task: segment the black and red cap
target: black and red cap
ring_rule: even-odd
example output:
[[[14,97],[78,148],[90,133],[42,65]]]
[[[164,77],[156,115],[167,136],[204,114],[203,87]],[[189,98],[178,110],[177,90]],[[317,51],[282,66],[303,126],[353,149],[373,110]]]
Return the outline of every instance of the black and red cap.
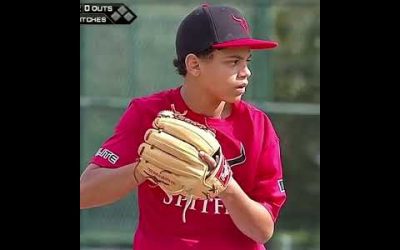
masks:
[[[241,13],[236,9],[232,7],[218,5],[212,6],[208,4],[204,4],[194,10],[188,15],[184,19],[181,23],[178,29],[176,39],[176,52],[179,60],[183,60],[190,53],[196,53],[204,51],[210,48],[215,48],[220,49],[224,48],[247,47],[251,49],[271,49],[278,46],[278,42],[267,40],[261,40],[252,38],[248,23]]]

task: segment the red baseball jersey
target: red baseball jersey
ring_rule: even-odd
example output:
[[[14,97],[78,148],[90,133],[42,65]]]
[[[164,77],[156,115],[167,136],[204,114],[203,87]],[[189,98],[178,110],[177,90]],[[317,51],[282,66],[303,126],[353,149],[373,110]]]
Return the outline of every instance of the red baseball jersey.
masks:
[[[225,119],[210,118],[191,111],[184,102],[180,93],[180,86],[143,97],[132,99],[117,125],[114,134],[104,142],[91,161],[100,166],[110,168],[117,168],[133,162],[138,158],[138,146],[142,143],[146,130],[152,126],[152,122],[158,112],[164,109],[170,109],[173,103],[176,110],[182,113],[187,110],[187,117],[214,129],[223,152],[232,168],[234,178],[249,197],[263,205],[275,221],[286,198],[283,182],[282,167],[280,153],[279,139],[268,116],[257,108],[243,101],[236,102],[233,106],[231,115]],[[182,213],[187,200],[181,196],[168,197],[159,187],[146,180],[138,189],[139,224],[134,237],[133,243],[136,250],[152,250],[165,248],[179,250],[195,249],[214,250],[258,250],[265,249],[263,245],[255,242],[243,234],[234,224],[221,199],[199,200],[192,202],[186,212],[186,224],[182,220]]]

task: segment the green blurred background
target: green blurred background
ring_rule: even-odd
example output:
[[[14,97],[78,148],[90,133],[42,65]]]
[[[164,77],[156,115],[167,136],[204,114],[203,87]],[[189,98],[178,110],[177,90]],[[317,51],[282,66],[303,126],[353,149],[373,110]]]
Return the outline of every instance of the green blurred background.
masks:
[[[239,8],[248,20],[254,37],[271,39],[279,41],[280,47],[272,51],[253,51],[253,60],[250,66],[252,73],[248,90],[244,98],[258,106],[270,115],[281,138],[286,190],[288,197],[287,203],[282,210],[273,238],[266,245],[271,250],[316,250],[320,248],[320,2],[316,0],[251,0],[244,2],[232,0],[228,1],[206,1],[211,4],[225,3]],[[202,3],[201,1],[183,0],[137,0],[113,2],[126,4],[138,17],[131,25],[80,25],[80,94],[80,123],[80,172],[84,170],[90,158],[97,150],[103,141],[112,134],[115,125],[131,98],[148,94],[159,90],[176,86],[182,82],[182,78],[176,74],[172,62],[175,55],[174,41],[177,27],[183,16]],[[132,236],[137,224],[137,212],[136,195],[133,193],[120,202],[100,208],[81,210],[80,231],[81,249],[131,249]],[[80,1],[82,3],[109,3],[114,1]]]

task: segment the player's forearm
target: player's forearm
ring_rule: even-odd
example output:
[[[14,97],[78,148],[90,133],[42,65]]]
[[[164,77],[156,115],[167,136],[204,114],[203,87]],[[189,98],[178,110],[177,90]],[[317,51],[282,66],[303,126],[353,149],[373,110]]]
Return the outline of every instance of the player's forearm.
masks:
[[[93,164],[90,164],[81,176],[80,183],[80,209],[100,206],[112,203],[122,198],[135,189],[138,185],[133,176],[133,171],[135,164],[131,164],[115,169],[102,168]]]
[[[232,179],[227,188],[220,196],[234,223],[239,229],[241,231],[250,238],[259,243],[265,244],[272,236],[274,228],[274,223],[268,211],[260,204],[249,198],[236,181]]]

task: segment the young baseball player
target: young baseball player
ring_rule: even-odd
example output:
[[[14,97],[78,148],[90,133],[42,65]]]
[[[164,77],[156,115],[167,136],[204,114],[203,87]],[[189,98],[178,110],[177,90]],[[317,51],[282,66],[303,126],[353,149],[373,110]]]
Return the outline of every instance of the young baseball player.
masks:
[[[139,220],[133,243],[135,250],[175,249],[179,250],[188,249],[207,250],[211,249],[248,250],[265,249],[264,245],[272,236],[277,218],[286,198],[283,182],[279,138],[268,116],[262,111],[240,99],[246,90],[251,73],[248,66],[253,50],[264,49],[271,49],[277,46],[276,42],[251,38],[248,22],[237,9],[227,6],[213,6],[204,4],[194,10],[184,18],[178,29],[176,39],[176,49],[177,57],[174,62],[178,72],[184,79],[183,84],[177,87],[132,100],[115,128],[115,133],[103,143],[82,175],[80,185],[80,209],[95,207],[116,202],[137,188],[138,196]],[[143,141],[144,135],[159,111],[172,108],[178,112],[186,113],[186,117],[213,129],[233,173],[227,187],[217,198],[206,200],[193,200],[186,212],[187,223],[182,222],[182,210],[185,205],[185,199],[181,196],[168,196],[160,188],[140,175],[136,181],[133,175],[138,155],[137,148]],[[210,165],[216,164],[212,157],[205,155],[202,159]]]

